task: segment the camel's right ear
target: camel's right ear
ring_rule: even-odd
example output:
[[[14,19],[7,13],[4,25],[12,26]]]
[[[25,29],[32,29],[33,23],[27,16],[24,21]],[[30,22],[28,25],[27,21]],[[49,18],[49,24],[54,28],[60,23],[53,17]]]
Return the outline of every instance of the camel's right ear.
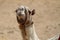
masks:
[[[17,12],[17,10],[14,11]]]
[[[35,13],[35,9],[32,10],[32,15],[36,14]]]

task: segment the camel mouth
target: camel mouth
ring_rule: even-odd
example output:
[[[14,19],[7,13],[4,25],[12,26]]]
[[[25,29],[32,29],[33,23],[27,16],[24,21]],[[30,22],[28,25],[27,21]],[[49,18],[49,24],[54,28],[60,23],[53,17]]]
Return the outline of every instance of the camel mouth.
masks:
[[[19,20],[22,25],[24,22],[24,21],[25,20],[21,19]]]

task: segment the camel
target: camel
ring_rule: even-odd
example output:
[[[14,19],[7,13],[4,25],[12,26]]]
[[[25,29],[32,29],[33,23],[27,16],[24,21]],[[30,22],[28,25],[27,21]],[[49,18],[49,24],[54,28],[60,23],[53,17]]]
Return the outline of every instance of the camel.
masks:
[[[19,25],[19,30],[20,28],[23,40],[39,40],[38,36],[36,34],[33,21],[32,22],[32,17],[35,13],[35,9],[31,10],[27,7],[25,6],[21,6],[17,9],[16,9],[15,13],[16,12],[17,21]]]
[[[32,21],[32,17],[35,13],[35,9],[31,10],[27,7],[25,6],[20,6],[19,8],[15,10],[17,19],[18,25],[19,23],[19,28],[21,31],[22,36],[23,40],[40,40],[37,35],[35,31],[34,22]],[[46,40],[60,40],[60,35],[56,35],[53,37]]]

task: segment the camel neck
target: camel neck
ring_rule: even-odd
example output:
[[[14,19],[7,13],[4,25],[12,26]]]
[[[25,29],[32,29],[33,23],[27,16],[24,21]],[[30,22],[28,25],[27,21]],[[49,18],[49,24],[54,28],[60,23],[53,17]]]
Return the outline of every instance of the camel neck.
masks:
[[[24,40],[29,40],[31,35],[31,31],[32,32],[34,31],[30,29],[32,29],[32,25],[31,25],[27,27],[24,25],[20,25],[20,27],[18,28],[20,28],[23,39]]]

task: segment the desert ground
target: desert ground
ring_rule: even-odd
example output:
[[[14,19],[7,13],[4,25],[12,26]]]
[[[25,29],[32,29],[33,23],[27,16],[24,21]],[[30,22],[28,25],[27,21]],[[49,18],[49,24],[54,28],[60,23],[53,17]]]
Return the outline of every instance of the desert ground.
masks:
[[[33,17],[34,25],[36,30],[37,36],[38,34],[39,39],[44,40],[46,40],[58,34],[60,34],[60,0],[0,0],[0,40],[22,40],[20,29],[19,30],[18,24],[16,19],[16,15],[15,11],[18,7],[22,5],[27,6],[31,9],[35,9],[36,12],[34,16]]]

